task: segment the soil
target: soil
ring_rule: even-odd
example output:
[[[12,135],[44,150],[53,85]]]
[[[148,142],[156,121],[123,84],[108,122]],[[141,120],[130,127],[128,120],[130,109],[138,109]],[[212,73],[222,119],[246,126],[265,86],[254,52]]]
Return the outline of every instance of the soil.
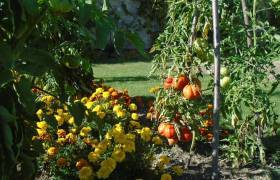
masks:
[[[202,154],[200,153],[191,154],[182,149],[186,149],[176,144],[171,148],[157,155],[158,157],[162,155],[168,155],[171,159],[171,165],[175,163],[183,166],[185,170],[184,174],[179,177],[175,177],[172,179],[179,180],[183,180],[187,179],[190,180],[194,180],[211,179],[212,166],[211,164],[212,162],[211,155]],[[221,175],[220,173],[220,179],[227,179],[231,180],[235,179],[242,180],[252,179],[261,180],[268,180],[273,179],[272,168],[268,167],[262,168],[252,166],[248,167],[245,167],[237,169],[232,169],[224,160],[220,159],[220,163],[219,163]],[[206,146],[206,149],[210,151],[207,152],[211,152],[211,148]],[[278,176],[274,178],[279,178]]]

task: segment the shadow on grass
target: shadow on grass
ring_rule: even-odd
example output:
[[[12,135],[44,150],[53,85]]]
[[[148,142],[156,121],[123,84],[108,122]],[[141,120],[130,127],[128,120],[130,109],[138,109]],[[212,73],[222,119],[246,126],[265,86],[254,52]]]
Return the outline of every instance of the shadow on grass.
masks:
[[[150,58],[138,57],[132,58],[119,57],[115,58],[107,58],[109,59],[103,58],[95,59],[95,60],[91,62],[94,64],[122,64],[127,63],[144,62],[150,62],[153,60]]]
[[[101,79],[105,80],[103,81],[108,83],[113,82],[120,82],[135,81],[146,81],[153,80],[157,79],[156,76],[147,77],[145,76],[128,76],[124,77],[115,77],[103,78],[99,78]]]

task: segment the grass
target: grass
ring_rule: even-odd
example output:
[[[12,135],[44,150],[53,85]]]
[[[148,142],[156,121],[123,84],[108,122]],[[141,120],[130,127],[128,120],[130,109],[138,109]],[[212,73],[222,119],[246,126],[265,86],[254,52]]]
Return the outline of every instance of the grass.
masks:
[[[118,89],[123,90],[127,89],[130,95],[133,96],[150,96],[153,94],[149,93],[149,88],[160,85],[161,83],[159,80],[152,76],[153,77],[148,78],[151,66],[151,62],[122,62],[118,63],[112,63],[98,64],[94,65],[93,69],[95,74],[96,79],[104,79],[105,83]]]

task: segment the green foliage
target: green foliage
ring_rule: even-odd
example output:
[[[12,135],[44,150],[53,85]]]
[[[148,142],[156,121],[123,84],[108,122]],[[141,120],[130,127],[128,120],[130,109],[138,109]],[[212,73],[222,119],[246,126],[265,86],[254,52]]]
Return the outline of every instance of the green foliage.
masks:
[[[7,0],[0,3],[1,24],[0,25],[0,49],[1,53],[0,62],[0,92],[1,100],[0,105],[1,109],[0,154],[0,173],[2,179],[8,179],[12,174],[14,178],[32,179],[36,168],[34,164],[35,158],[41,150],[40,146],[31,140],[35,134],[34,125],[37,119],[34,115],[37,104],[35,94],[39,91],[49,94],[62,101],[71,100],[71,96],[88,93],[93,86],[92,81],[94,79],[90,61],[89,60],[90,51],[94,51],[97,48],[105,48],[111,33],[118,30],[110,16],[97,7],[95,1],[73,0],[30,0],[16,1]],[[78,106],[73,105],[73,113],[76,113]],[[16,166],[21,163],[21,170],[17,171]],[[136,45],[138,47],[139,41],[137,38]]]
[[[261,141],[262,136],[271,136],[275,135],[279,126],[276,121],[278,115],[274,112],[273,105],[269,99],[269,95],[275,90],[279,83],[279,77],[275,71],[272,61],[275,57],[279,56],[279,48],[280,46],[278,38],[279,27],[273,20],[277,14],[278,8],[269,2],[254,1],[247,4],[249,11],[248,15],[249,21],[248,27],[244,27],[243,14],[240,1],[223,1],[220,3],[221,11],[221,33],[222,42],[221,46],[222,54],[222,65],[228,69],[229,74],[223,76],[221,81],[222,89],[221,99],[222,107],[222,126],[230,129],[234,132],[229,137],[223,140],[227,143],[222,147],[225,156],[232,162],[234,167],[246,164],[257,158],[263,163],[265,163],[265,150]],[[167,22],[166,27],[157,40],[152,50],[155,54],[152,72],[159,72],[159,75],[163,81],[167,76],[177,76],[182,73],[188,75],[190,79],[199,76],[203,76],[202,66],[207,68],[211,75],[214,72],[209,68],[212,64],[212,38],[205,36],[207,31],[210,35],[211,29],[211,17],[211,1],[189,2],[181,1],[183,2],[170,2]],[[191,114],[192,119],[195,119],[197,113],[201,107],[198,102],[188,102],[181,98],[181,94],[167,90],[161,90],[157,95],[156,107],[159,107],[158,112],[170,119],[174,118],[175,114],[174,109],[184,109],[184,114]],[[251,39],[253,46],[248,48],[247,41],[247,35],[248,31],[251,35]],[[212,97],[211,96],[202,97],[201,102],[211,101]],[[198,17],[197,25],[192,27],[196,13]],[[213,90],[213,80],[211,80],[207,88]],[[272,85],[270,92],[265,91]],[[174,101],[168,100],[174,96]],[[192,38],[194,38],[193,43],[190,43]],[[191,124],[189,120],[186,123]],[[191,30],[194,29],[194,34]]]

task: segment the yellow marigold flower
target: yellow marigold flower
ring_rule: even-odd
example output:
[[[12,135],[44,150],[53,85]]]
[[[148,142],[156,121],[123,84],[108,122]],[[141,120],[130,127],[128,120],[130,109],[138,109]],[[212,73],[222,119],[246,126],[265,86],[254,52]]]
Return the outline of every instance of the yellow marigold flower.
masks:
[[[58,115],[62,116],[60,115],[62,115],[64,110],[62,109],[57,109],[57,111],[56,111]]]
[[[46,130],[48,127],[48,125],[46,121],[39,121],[41,122],[37,122],[36,124],[38,128]]]
[[[73,117],[69,118],[68,122],[67,120],[68,124],[73,125],[75,123],[75,119],[76,118]]]
[[[44,129],[36,129],[38,134],[40,137],[45,135],[46,133],[47,135],[47,131]]]
[[[107,158],[109,159],[104,160],[101,162],[101,166],[104,167],[111,169],[113,171],[116,167],[117,163],[116,162],[113,158]]]
[[[46,115],[52,115],[54,112],[54,110],[50,108],[47,108],[46,111]]]
[[[170,158],[168,156],[164,155],[162,155],[159,160],[159,163],[165,164],[169,164],[170,160]]]
[[[102,93],[103,98],[105,98],[105,99],[109,98],[110,94],[108,91],[106,91]]]
[[[133,113],[132,112],[131,117],[133,120],[138,120],[139,118],[138,114],[137,113]]]
[[[105,91],[104,90],[103,88],[97,88],[95,92],[98,94],[100,94]]]
[[[172,176],[170,174],[166,173],[161,175],[161,180],[172,180]]]
[[[70,132],[75,133],[77,132],[77,129],[76,128],[72,128],[70,131]]]
[[[94,102],[90,101],[88,101],[85,105],[87,109],[91,109],[94,104]]]
[[[68,111],[68,106],[64,104],[63,107],[64,111]]]
[[[36,113],[37,116],[41,121],[43,118],[44,113],[42,109],[39,109]]]
[[[62,116],[64,119],[64,121],[68,121],[71,117],[74,117],[68,112],[66,112],[62,114]]]
[[[95,152],[91,152],[88,154],[88,158],[90,162],[94,163],[98,161],[100,157],[100,154],[99,154]]]
[[[79,171],[79,179],[82,180],[89,180],[93,178],[93,172],[92,167],[88,166],[86,166],[82,167]]]
[[[136,138],[135,134],[129,133],[128,133],[124,136],[126,136],[126,139],[130,140],[135,141],[135,137]]]
[[[77,139],[77,138],[73,133],[69,133],[66,135],[66,139],[71,143],[76,143]]]
[[[146,119],[152,119],[152,113],[148,112],[146,116]]]
[[[57,166],[62,167],[66,165],[67,164],[67,160],[64,158],[62,157],[58,159],[56,163],[57,163]]]
[[[132,103],[129,105],[129,109],[132,111],[136,111],[137,109],[137,108],[136,104]]]
[[[98,105],[94,107],[92,111],[94,112],[98,112],[102,110],[102,107],[99,105]]]
[[[87,104],[88,98],[87,97],[83,97],[81,100],[81,102],[85,104],[86,102]]]
[[[113,130],[115,130],[121,133],[124,133],[124,129],[121,123],[117,123],[119,124],[116,124]]]
[[[112,131],[108,131],[105,135],[105,139],[110,140],[111,140],[113,136]]]
[[[104,150],[105,149],[97,148],[97,146],[94,150],[95,153],[99,154],[103,154]]]
[[[126,141],[123,145],[123,149],[125,152],[129,152],[130,153],[135,151],[135,142],[133,141],[127,140],[129,141]]]
[[[161,88],[158,86],[154,87],[153,87],[149,89],[150,94],[151,93],[155,93]]]
[[[79,159],[76,163],[76,168],[79,170],[84,167],[87,166],[88,166],[88,161],[84,159]]]
[[[66,141],[66,139],[64,138],[58,138],[56,142],[61,145],[63,145]]]
[[[119,105],[115,105],[113,108],[113,111],[116,112],[123,110],[121,109],[123,108]]]
[[[110,141],[104,140],[100,142],[97,146],[97,148],[101,149],[105,151],[107,148],[109,143],[108,142]]]
[[[114,137],[114,141],[119,144],[123,144],[127,141],[126,137],[124,133],[118,133],[120,134],[116,134]]]
[[[67,136],[66,135],[66,131],[63,129],[58,129],[57,132],[57,134],[59,138]]]
[[[133,128],[139,128],[137,129],[141,128],[141,124],[139,122],[135,121],[130,121],[130,127]]]
[[[125,111],[121,110],[119,111],[117,111],[117,117],[120,118],[124,118],[126,114]]]
[[[91,127],[87,126],[88,127],[83,127],[80,132],[80,136],[84,137],[88,135],[88,133],[92,130]]]
[[[43,96],[41,100],[48,106],[51,104],[54,99],[54,97],[52,96]]]
[[[102,111],[98,111],[100,112],[97,112],[97,116],[101,119],[105,119],[104,118],[106,115],[106,113]]]
[[[182,166],[175,165],[177,166],[173,166],[172,169],[176,174],[177,176],[181,176],[182,175],[184,171],[182,167]]]
[[[48,147],[47,153],[48,155],[53,156],[57,154],[58,153],[58,149],[55,147],[50,147],[49,149]]]
[[[97,177],[100,179],[107,179],[110,175],[112,172],[113,171],[109,168],[105,167],[102,166],[97,172]]]
[[[116,160],[116,162],[121,162],[125,159],[126,155],[124,151],[122,149],[118,148],[117,148],[113,151],[112,156],[112,158]]]
[[[152,132],[150,128],[146,127],[142,128],[142,129],[140,133],[142,139],[147,142],[151,140],[151,138]]]
[[[163,144],[163,143],[162,139],[158,136],[156,136],[152,138],[152,142],[157,145],[159,145]]]
[[[62,116],[58,115],[54,115],[55,119],[57,120],[58,126],[59,126],[63,125],[64,121],[64,118]]]

